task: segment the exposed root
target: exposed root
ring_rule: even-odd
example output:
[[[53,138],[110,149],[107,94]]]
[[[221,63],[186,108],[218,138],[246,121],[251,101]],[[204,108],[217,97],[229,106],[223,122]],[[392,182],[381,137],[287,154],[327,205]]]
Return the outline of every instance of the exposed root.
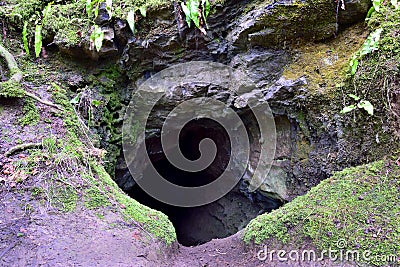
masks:
[[[42,99],[31,93],[27,92],[25,92],[26,96],[28,96],[37,101],[43,104],[48,106],[53,107],[59,110],[64,110],[61,107],[53,103]]]
[[[0,44],[0,56],[4,58],[6,60],[7,64],[12,76],[11,76],[10,80],[12,80],[16,82],[21,82],[21,81],[23,77],[22,71],[20,70],[14,57],[7,49]]]
[[[9,246],[1,253],[0,254],[0,260],[2,259],[5,254],[6,254],[17,245],[20,241],[16,241],[14,242]]]
[[[20,70],[16,61],[14,57],[5,47],[0,44],[0,56],[4,58],[6,61],[9,69],[12,75],[10,79],[12,81],[19,83],[22,81],[23,75],[22,71]],[[51,102],[42,99],[31,93],[25,91],[25,95],[43,104],[48,106],[53,107],[59,110],[63,110],[61,107]]]
[[[15,153],[19,151],[21,151],[32,148],[37,148],[42,147],[42,143],[24,143],[26,144],[21,144],[13,147],[7,151],[4,155],[6,157],[8,157]]]

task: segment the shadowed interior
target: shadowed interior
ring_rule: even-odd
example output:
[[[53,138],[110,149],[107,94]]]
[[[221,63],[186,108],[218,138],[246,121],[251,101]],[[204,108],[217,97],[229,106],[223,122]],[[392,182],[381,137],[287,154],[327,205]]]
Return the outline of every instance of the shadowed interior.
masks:
[[[246,184],[241,180],[230,192],[215,202],[199,207],[185,208],[168,205],[153,198],[136,185],[128,192],[130,196],[147,206],[161,211],[168,215],[176,229],[178,241],[185,246],[190,246],[202,244],[214,238],[222,238],[234,234],[246,226],[251,219],[264,212],[268,212],[283,204],[279,201],[268,197],[256,192],[252,193],[248,192]],[[216,179],[223,173],[229,162],[231,155],[231,148],[228,134],[220,124],[210,119],[200,119],[191,121],[182,128],[179,137],[179,147],[183,155],[190,160],[195,160],[200,157],[199,144],[202,139],[209,138],[213,140],[217,148],[217,154],[212,164],[205,169],[196,173],[183,171],[170,164],[161,148],[161,140],[156,137],[146,139],[146,147],[152,163],[158,172],[166,179],[172,183],[186,187],[196,187],[208,184]],[[146,180],[146,169],[142,178]]]

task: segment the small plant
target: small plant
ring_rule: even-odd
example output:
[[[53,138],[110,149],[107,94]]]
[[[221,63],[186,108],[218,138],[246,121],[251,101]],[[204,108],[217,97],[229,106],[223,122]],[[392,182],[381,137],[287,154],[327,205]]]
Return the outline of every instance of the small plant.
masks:
[[[382,6],[386,4],[386,1],[382,0],[372,0],[372,6],[369,10],[366,17],[368,18],[371,17],[372,13],[376,11],[377,12],[379,13]],[[392,0],[390,1],[392,5],[395,9],[398,9],[400,6],[400,4],[398,0]]]
[[[52,6],[53,2],[50,2],[45,8],[42,13],[42,17],[38,19],[36,15],[33,17],[36,18],[35,25],[34,40],[36,41],[34,42],[35,54],[36,58],[38,58],[42,49],[43,45],[42,40],[42,33],[43,25],[45,24],[48,17],[51,11]],[[24,47],[25,52],[29,55],[30,55],[29,49],[28,34],[28,30],[29,22],[25,20],[22,35],[22,36]]]
[[[106,1],[98,0],[87,0],[86,5],[86,11],[89,18],[91,18],[91,17],[94,12],[94,19],[98,18],[100,5],[102,3],[106,3],[106,9],[108,13],[110,19],[111,19],[113,14],[112,11],[112,0],[104,0]],[[103,44],[104,37],[104,33],[101,28],[93,22],[94,26],[93,25],[93,30],[90,36],[90,48],[92,51],[95,47],[98,52],[99,52]]]
[[[191,22],[193,22],[196,27],[204,34],[206,35],[206,31],[205,28],[207,28],[207,18],[210,12],[211,8],[211,6],[209,0],[187,0],[185,3],[181,2],[182,11],[184,12],[188,26],[191,27]]]
[[[26,21],[25,20],[24,25],[22,35],[23,40],[24,48],[25,51],[28,56],[30,55],[28,39],[27,28],[28,26],[28,22]]]
[[[104,2],[106,5],[106,9],[109,15],[110,19],[111,19],[113,13],[112,12],[112,0],[107,0],[103,1],[99,0],[87,0],[86,5],[86,11],[89,18],[91,18],[91,17],[94,12],[94,18],[96,18],[98,17],[100,4]]]
[[[374,32],[370,33],[370,34],[367,39],[362,46],[362,48],[354,54],[350,62],[351,75],[353,75],[356,73],[358,65],[360,59],[366,55],[371,53],[379,49],[379,44],[380,36],[383,30],[382,28],[377,28]]]
[[[361,98],[357,96],[352,94],[348,94],[348,96],[352,98],[356,101],[358,101],[359,102],[355,105],[350,105],[343,108],[340,112],[342,114],[344,114],[352,111],[356,109],[364,109],[368,114],[372,116],[374,113],[374,108],[372,104],[369,101],[360,99]]]
[[[42,25],[38,24],[35,28],[35,53],[36,57],[39,57],[40,53],[42,49]]]
[[[136,17],[135,13],[138,9],[140,13],[143,17],[146,17],[147,13],[147,11],[145,7],[138,7],[140,8],[135,8],[130,11],[129,12],[127,16],[127,21],[130,28],[133,34],[135,34],[136,30],[135,28],[136,18]]]
[[[46,22],[48,16],[51,10],[51,7],[52,3],[53,2],[49,3],[43,11],[43,17],[40,24],[36,24],[35,33],[35,52],[36,58],[39,57],[40,53],[42,49],[43,44],[42,43],[42,28],[43,26]]]
[[[93,50],[94,46],[98,52],[101,48],[103,43],[104,37],[104,33],[101,28],[97,25],[94,25],[94,29],[91,34],[90,37],[90,49]]]
[[[374,51],[379,49],[379,44],[380,36],[383,30],[382,28],[378,28],[368,36],[367,40],[364,43],[361,50],[356,53],[352,58],[350,62],[351,75],[354,75],[356,73],[359,61],[362,57]],[[372,0],[372,6],[369,10],[367,14],[367,19],[375,12],[380,12],[382,5],[386,5],[386,1],[382,0]],[[396,9],[400,8],[400,4],[398,0],[391,0],[391,5]]]

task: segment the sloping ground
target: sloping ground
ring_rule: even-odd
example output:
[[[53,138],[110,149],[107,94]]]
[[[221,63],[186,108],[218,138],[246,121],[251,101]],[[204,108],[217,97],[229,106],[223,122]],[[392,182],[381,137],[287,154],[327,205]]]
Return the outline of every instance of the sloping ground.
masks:
[[[73,266],[77,265],[90,266],[98,265],[105,266],[112,262],[120,266],[159,266],[165,257],[164,247],[175,240],[175,231],[165,215],[141,205],[124,194],[115,184],[104,170],[101,158],[104,152],[93,147],[83,124],[79,120],[66,95],[66,91],[62,89],[60,73],[48,71],[54,69],[47,64],[22,64],[27,71],[24,77],[23,88],[52,105],[41,103],[29,97],[21,98],[1,98],[0,107],[1,142],[0,153],[0,266]]]

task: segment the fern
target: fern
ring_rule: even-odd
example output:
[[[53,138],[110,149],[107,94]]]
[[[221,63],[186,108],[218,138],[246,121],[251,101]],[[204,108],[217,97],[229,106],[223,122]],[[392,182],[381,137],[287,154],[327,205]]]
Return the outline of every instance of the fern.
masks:
[[[22,33],[22,37],[24,46],[24,49],[27,55],[29,56],[30,54],[28,40],[27,33],[28,21],[26,21],[25,20],[23,29]]]
[[[104,38],[104,33],[101,28],[97,24],[96,26],[95,24],[94,29],[90,37],[90,39],[92,46],[94,46],[98,52],[99,52],[102,46]]]
[[[136,29],[135,28],[135,24],[136,16],[135,14],[136,10],[139,10],[140,14],[144,17],[146,17],[147,13],[146,7],[138,7],[140,8],[135,8],[128,12],[127,19],[128,24],[133,34],[135,34]]]
[[[136,11],[132,10],[128,12],[127,19],[128,24],[133,34],[135,34],[135,12]]]
[[[378,28],[373,32],[369,35],[367,39],[362,46],[361,50],[354,54],[349,64],[350,65],[350,69],[351,75],[355,75],[358,66],[359,60],[360,59],[364,56],[369,54],[379,49],[379,46],[380,36],[383,30],[382,28]]]
[[[38,24],[35,29],[35,52],[36,58],[39,57],[40,53],[42,49],[42,25]]]
[[[203,21],[206,27],[207,27],[207,18],[210,12],[211,8],[211,6],[209,0],[188,0],[185,2],[186,3],[182,2],[181,3],[182,10],[185,15],[188,26],[191,27],[191,22],[193,22],[198,29],[203,33],[206,34],[206,30],[205,29],[201,23]]]

